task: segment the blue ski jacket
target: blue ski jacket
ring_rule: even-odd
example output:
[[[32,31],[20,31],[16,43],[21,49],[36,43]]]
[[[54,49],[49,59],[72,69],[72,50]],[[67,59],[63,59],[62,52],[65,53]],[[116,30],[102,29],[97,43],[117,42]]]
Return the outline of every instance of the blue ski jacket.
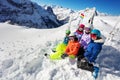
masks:
[[[94,40],[96,41],[90,40],[92,41],[88,44],[87,49],[86,49],[84,54],[85,58],[88,58],[86,59],[90,62],[95,62],[96,59],[102,48],[103,43],[104,43],[103,39],[99,39],[101,40]]]

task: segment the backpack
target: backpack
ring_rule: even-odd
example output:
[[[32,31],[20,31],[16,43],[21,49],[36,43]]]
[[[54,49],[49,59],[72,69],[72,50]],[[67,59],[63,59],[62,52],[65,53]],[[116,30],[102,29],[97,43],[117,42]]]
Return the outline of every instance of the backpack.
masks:
[[[92,63],[91,65],[85,58],[80,59],[82,58],[78,57],[77,62],[77,67],[83,69],[83,70],[87,70],[93,72],[94,71],[94,67]]]

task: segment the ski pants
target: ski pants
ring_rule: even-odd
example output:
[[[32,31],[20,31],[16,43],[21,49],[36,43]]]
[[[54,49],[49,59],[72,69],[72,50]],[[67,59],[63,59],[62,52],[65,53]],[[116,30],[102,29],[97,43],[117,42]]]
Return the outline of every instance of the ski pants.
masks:
[[[62,55],[64,54],[65,50],[67,45],[63,43],[59,43],[61,44],[58,44],[56,48],[56,52],[55,53],[51,53],[50,55],[50,59],[53,60],[57,60],[62,59],[61,56]]]

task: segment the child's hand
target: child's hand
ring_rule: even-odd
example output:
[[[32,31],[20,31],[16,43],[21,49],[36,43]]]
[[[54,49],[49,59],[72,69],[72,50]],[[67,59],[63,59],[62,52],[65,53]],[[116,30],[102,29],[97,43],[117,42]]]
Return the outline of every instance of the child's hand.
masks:
[[[75,59],[75,56],[73,55],[69,55],[69,58],[74,59]]]

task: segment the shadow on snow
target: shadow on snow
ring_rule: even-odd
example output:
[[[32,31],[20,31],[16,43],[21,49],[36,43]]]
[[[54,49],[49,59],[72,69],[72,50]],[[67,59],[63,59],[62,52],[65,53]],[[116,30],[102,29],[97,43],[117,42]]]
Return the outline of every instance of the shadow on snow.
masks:
[[[115,74],[116,76],[120,76],[120,73],[119,72],[117,73],[114,72],[116,71],[120,71],[120,60],[119,62],[120,58],[120,51],[119,51],[113,47],[112,46],[108,46],[104,45],[102,50],[98,58],[100,59],[97,61],[99,64],[101,68],[107,68],[105,71],[104,69],[105,73]],[[110,70],[107,70],[108,69]]]

